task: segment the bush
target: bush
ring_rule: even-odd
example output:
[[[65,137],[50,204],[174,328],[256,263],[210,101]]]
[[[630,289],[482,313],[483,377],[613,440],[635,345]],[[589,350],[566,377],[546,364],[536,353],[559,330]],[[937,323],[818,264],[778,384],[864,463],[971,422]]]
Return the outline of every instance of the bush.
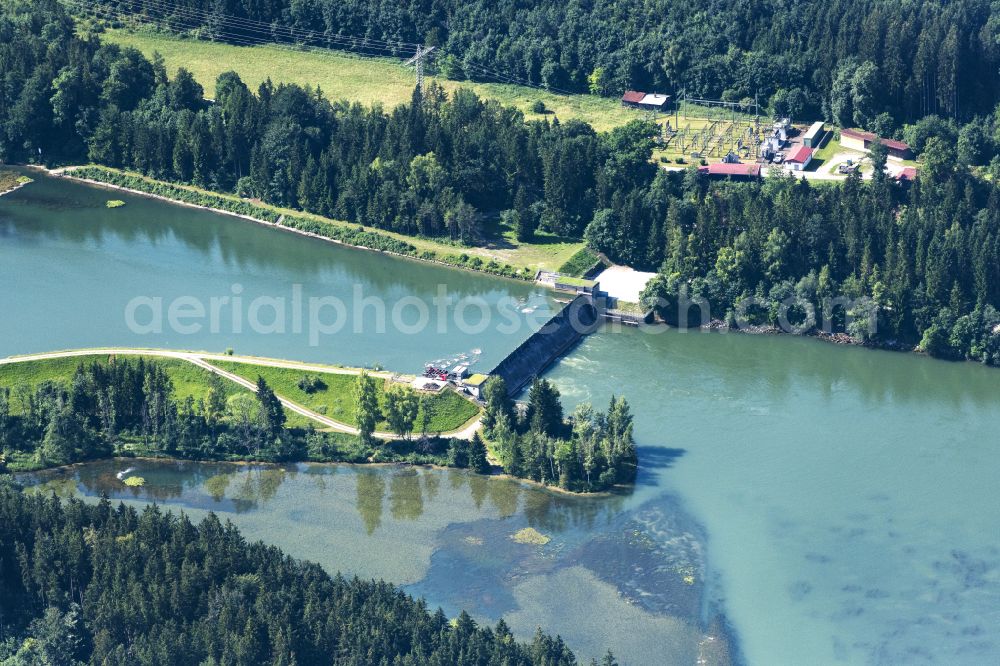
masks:
[[[304,375],[297,383],[298,388],[309,395],[320,391],[325,391],[328,387],[326,383],[318,376],[314,375]]]
[[[546,114],[547,110],[546,106],[543,101],[537,100],[532,103],[531,107],[531,111],[536,114]]]

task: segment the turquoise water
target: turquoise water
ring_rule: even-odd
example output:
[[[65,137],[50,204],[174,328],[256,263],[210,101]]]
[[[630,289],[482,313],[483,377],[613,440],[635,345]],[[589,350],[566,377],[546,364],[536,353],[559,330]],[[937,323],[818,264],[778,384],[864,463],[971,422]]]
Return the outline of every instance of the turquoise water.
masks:
[[[662,503],[622,512],[624,497],[586,498],[564,496],[507,479],[483,477],[460,471],[381,466],[296,465],[281,467],[255,467],[233,464],[112,460],[21,476],[22,482],[64,496],[81,495],[94,502],[104,493],[137,506],[153,501],[198,520],[210,510],[235,523],[246,537],[276,544],[292,555],[317,561],[330,571],[390,580],[454,617],[464,608],[478,621],[494,624],[502,616],[516,634],[529,640],[538,625],[563,636],[586,662],[611,648],[628,664],[693,663],[698,653],[704,562],[696,527],[686,521],[684,513]],[[519,542],[513,537],[529,526],[549,541],[543,544]],[[146,480],[142,488],[128,488],[116,476],[123,471]],[[685,575],[697,576],[691,583],[683,581]]]
[[[647,470],[636,502],[670,488],[706,530],[709,568],[716,575],[715,592],[737,630],[747,661],[753,664],[979,664],[1000,662],[1000,515],[996,477],[1000,462],[999,373],[970,364],[950,364],[909,355],[840,347],[805,339],[669,332],[662,335],[604,333],[590,337],[551,374],[569,400],[604,402],[613,391],[626,392],[637,415],[636,438],[653,452],[668,448],[682,449],[671,466]]]
[[[614,392],[626,394],[634,409],[641,464],[639,483],[630,495],[607,498],[562,497],[507,481],[444,471],[386,468],[314,467],[262,470],[202,464],[139,464],[148,486],[126,491],[113,475],[127,463],[96,463],[45,476],[63,491],[91,495],[107,490],[133,502],[160,501],[196,516],[213,509],[231,518],[252,538],[261,538],[335,569],[392,580],[451,613],[465,607],[483,622],[503,617],[524,637],[540,625],[559,634],[588,659],[610,647],[629,664],[690,664],[700,656],[721,662],[703,635],[717,608],[723,609],[750,664],[979,664],[1000,662],[1000,513],[996,478],[1000,463],[999,372],[985,368],[791,338],[605,329],[590,337],[551,371],[568,404],[590,399],[602,408]],[[383,363],[391,369],[414,370],[426,359],[482,347],[485,367],[528,336],[490,328],[481,333],[336,335],[314,348],[303,335],[134,336],[122,323],[123,306],[135,292],[211,296],[239,281],[250,295],[272,294],[300,282],[306,292],[351,295],[342,285],[356,282],[396,300],[412,291],[428,297],[440,283],[462,294],[482,295],[493,309],[509,294],[526,310],[546,298],[528,286],[331,246],[231,219],[133,197],[117,212],[102,208],[108,192],[45,178],[0,200],[0,278],[10,287],[1,298],[0,354],[108,344],[198,348],[350,364]],[[543,546],[516,543],[511,536],[528,525],[552,539]]]
[[[424,363],[479,351],[480,365],[489,370],[543,322],[551,302],[546,293],[528,284],[338,246],[226,216],[32,173],[35,182],[0,199],[0,278],[7,287],[0,299],[6,317],[0,320],[0,355],[111,345],[221,351],[231,347],[238,353],[339,364],[380,365],[403,373],[421,370]],[[170,307],[175,304],[181,316],[192,300],[203,308],[203,318],[176,318],[180,326],[170,326]],[[126,316],[130,301],[144,299],[132,316],[140,328],[130,328]],[[344,310],[327,300],[315,300],[316,326],[310,326],[310,299],[334,299]],[[109,198],[122,198],[127,206],[111,211],[104,206]],[[155,309],[161,317],[159,331],[153,329]],[[218,303],[213,333],[212,298]],[[259,302],[252,319],[251,305]],[[160,299],[158,307],[146,299]]]

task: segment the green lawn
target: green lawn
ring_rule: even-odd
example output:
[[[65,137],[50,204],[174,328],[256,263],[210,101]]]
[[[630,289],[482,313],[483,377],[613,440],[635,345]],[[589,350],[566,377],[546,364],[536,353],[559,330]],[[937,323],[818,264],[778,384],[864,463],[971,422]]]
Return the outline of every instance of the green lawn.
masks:
[[[90,355],[86,356],[59,358],[0,365],[0,387],[14,388],[21,383],[33,387],[45,381],[52,381],[66,385],[70,383],[79,364],[108,363],[109,357],[104,355]],[[180,359],[149,358],[165,369],[174,387],[176,397],[180,402],[190,396],[196,400],[208,396],[208,371]],[[233,385],[230,395],[243,390]],[[12,408],[18,409],[17,400],[13,400]]]
[[[310,372],[298,369],[282,368],[231,361],[212,360],[213,365],[251,381],[256,381],[259,376],[263,377],[276,394],[342,423],[352,426],[357,425],[354,395],[355,375],[347,374]],[[448,390],[432,397],[434,415],[429,428],[430,432],[447,432],[459,429],[478,414],[479,407],[452,391]],[[306,375],[320,378],[327,387],[308,394],[298,386],[298,382]],[[386,387],[386,380],[376,379],[378,387],[384,391]],[[383,431],[388,429],[387,423],[382,422],[376,427]]]
[[[260,375],[277,394],[332,419],[352,426],[356,425],[356,418],[353,391],[355,380],[354,375],[307,372],[296,369],[280,368],[233,361],[211,360],[212,365],[254,382]],[[327,388],[309,395],[296,385],[304,375],[321,377]]]
[[[103,355],[89,355],[85,356],[59,358],[0,365],[0,387],[14,388],[19,385],[34,387],[45,381],[53,381],[68,386],[79,364],[89,364],[94,362],[107,363],[110,357]],[[210,372],[184,360],[149,356],[149,360],[156,363],[165,369],[173,385],[175,397],[180,403],[189,396],[196,400],[206,398],[209,390],[208,378]],[[305,427],[311,420],[293,412],[286,410],[289,427]],[[250,392],[227,380],[223,383],[227,392],[227,397],[240,392]],[[11,408],[14,413],[20,412],[20,401],[12,395]],[[130,355],[126,358],[135,358]]]
[[[349,53],[270,46],[239,46],[189,39],[163,34],[108,29],[102,36],[103,41],[136,48],[148,56],[158,51],[163,57],[172,76],[181,65],[191,71],[210,97],[214,95],[215,79],[223,72],[234,69],[253,90],[269,77],[274,83],[295,83],[320,87],[328,99],[347,99],[368,105],[378,103],[389,109],[410,99],[415,83],[414,73],[399,60],[356,56]],[[471,88],[480,95],[520,109],[528,119],[580,119],[603,131],[644,116],[643,112],[623,108],[618,100],[588,95],[560,95],[530,87],[495,83],[458,82],[430,76],[449,92],[461,87]],[[543,101],[547,111],[542,115],[533,113],[530,108],[537,101]]]

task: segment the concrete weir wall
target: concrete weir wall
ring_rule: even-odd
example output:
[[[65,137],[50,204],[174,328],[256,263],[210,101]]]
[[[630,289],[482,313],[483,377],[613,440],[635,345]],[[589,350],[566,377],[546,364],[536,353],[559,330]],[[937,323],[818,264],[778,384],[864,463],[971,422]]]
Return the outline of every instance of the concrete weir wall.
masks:
[[[538,331],[532,335],[494,368],[490,374],[502,377],[511,396],[515,396],[537,376],[556,360],[567,352],[586,335],[592,332],[600,325],[601,317],[599,306],[592,295],[582,294],[577,296]]]

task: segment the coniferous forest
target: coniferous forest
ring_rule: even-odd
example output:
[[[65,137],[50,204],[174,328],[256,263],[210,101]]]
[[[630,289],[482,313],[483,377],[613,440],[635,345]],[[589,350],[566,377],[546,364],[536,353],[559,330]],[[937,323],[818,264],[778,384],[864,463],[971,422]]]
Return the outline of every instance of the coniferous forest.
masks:
[[[434,612],[388,583],[331,576],[318,565],[289,558],[276,548],[246,541],[230,523],[222,523],[213,513],[199,523],[151,506],[140,511],[104,500],[95,505],[24,493],[8,481],[0,481],[0,654],[1,664],[96,664],[130,666],[138,664],[335,664],[348,666],[439,664],[569,666],[578,662],[562,640],[538,632],[530,644],[518,643],[502,620],[495,628],[480,627],[464,612],[453,623],[439,610]]]
[[[666,173],[650,162],[655,127],[637,120],[602,135],[581,122],[525,122],[520,112],[462,90],[449,99],[434,86],[393,111],[326,100],[319,92],[292,85],[264,85],[252,92],[232,73],[221,75],[209,103],[205,92],[186,71],[169,81],[162,63],[149,61],[137,52],[75,35],[73,22],[58,2],[9,0],[1,18],[0,70],[6,83],[0,102],[0,158],[9,161],[40,161],[50,164],[88,161],[136,170],[157,178],[200,185],[379,228],[473,244],[484,242],[490,221],[502,216],[527,240],[540,228],[564,236],[584,237],[613,261],[663,273],[652,294],[670,303],[682,292],[709,299],[714,318],[729,321],[735,304],[745,298],[799,297],[812,301],[816,317],[798,317],[804,331],[820,325],[826,296],[855,300],[856,318],[877,320],[877,329],[854,337],[911,348],[918,345],[933,355],[997,363],[1000,293],[1000,206],[997,114],[984,107],[984,115],[962,126],[931,114],[907,126],[903,133],[922,157],[920,179],[908,188],[883,179],[816,185],[769,178],[764,184],[709,183],[694,171]],[[778,314],[772,309],[752,315],[761,323],[772,323]],[[958,11],[961,4],[926,13]]]
[[[249,3],[238,0],[100,0],[82,5],[147,16],[167,29],[234,43],[279,40],[313,45],[392,52],[394,43],[437,45],[441,50],[444,73],[452,78],[495,79],[509,76],[554,89],[617,96],[629,88],[674,94],[684,89],[696,95],[737,101],[754,98],[794,117],[813,116],[870,126],[880,113],[888,114],[878,122],[899,125],[933,113],[966,121],[992,112],[1000,97],[995,81],[1000,58],[996,9],[988,0],[965,0],[943,3],[930,0],[759,0],[755,2],[679,0],[572,0],[564,3],[551,0],[411,0],[387,3],[374,0],[269,0]]]

